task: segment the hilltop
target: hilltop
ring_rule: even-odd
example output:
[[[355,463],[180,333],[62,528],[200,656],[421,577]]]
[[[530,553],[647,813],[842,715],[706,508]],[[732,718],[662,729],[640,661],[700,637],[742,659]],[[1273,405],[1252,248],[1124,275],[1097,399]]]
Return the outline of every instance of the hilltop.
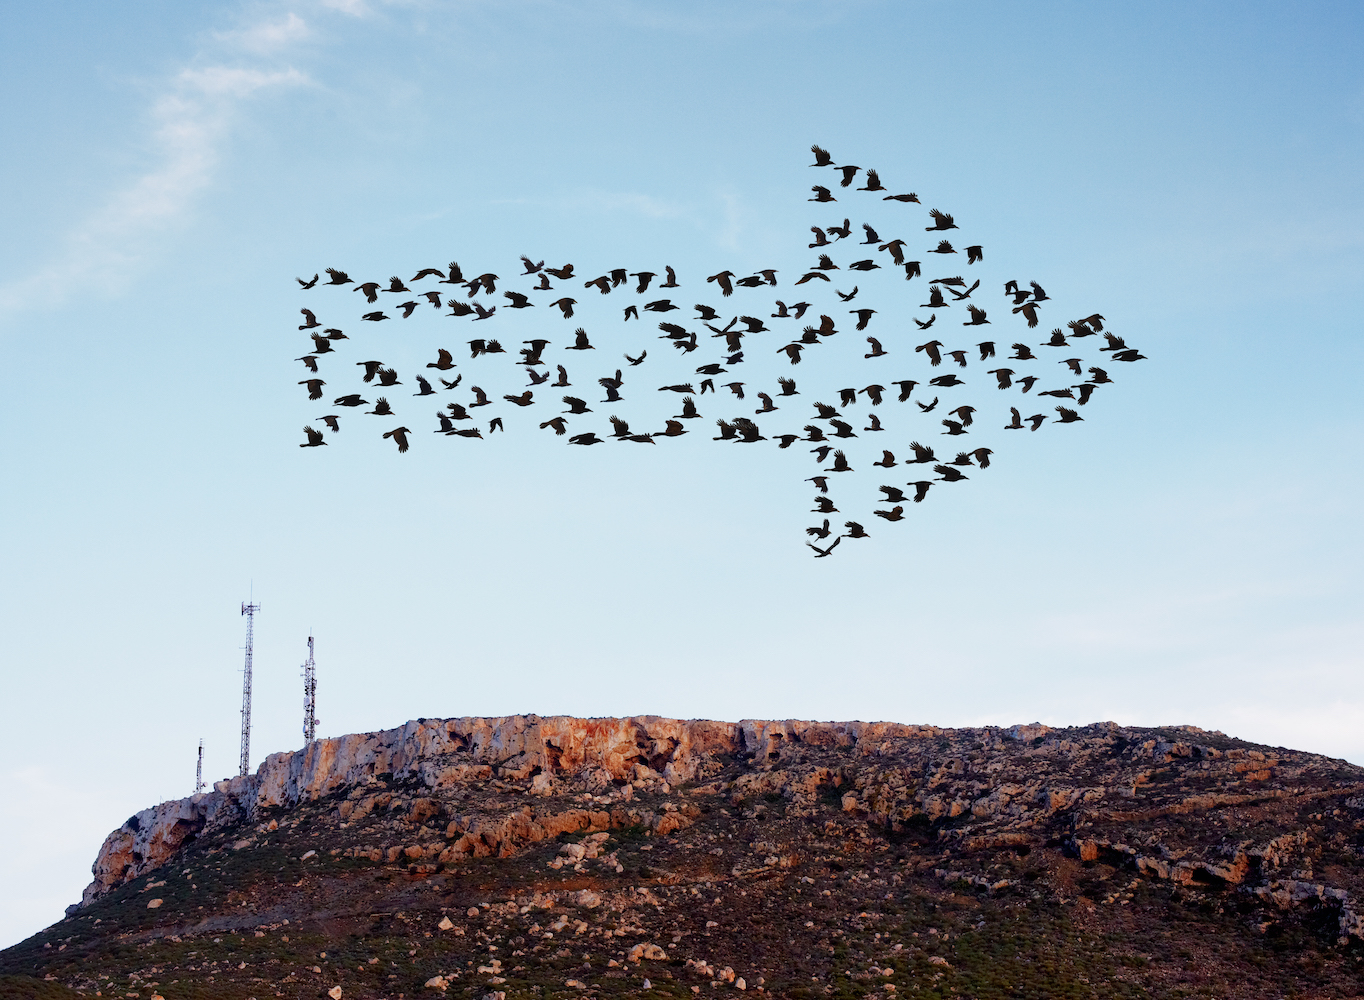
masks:
[[[1255,745],[1190,726],[946,729],[889,723],[513,717],[416,720],[396,730],[340,737],[269,757],[254,775],[218,782],[213,791],[141,811],[108,837],[93,866],[94,881],[65,919],[0,955],[0,992],[7,997],[259,998],[697,996],[739,991],[785,997],[1075,997],[1356,995],[1364,961],[1364,769],[1317,755]]]

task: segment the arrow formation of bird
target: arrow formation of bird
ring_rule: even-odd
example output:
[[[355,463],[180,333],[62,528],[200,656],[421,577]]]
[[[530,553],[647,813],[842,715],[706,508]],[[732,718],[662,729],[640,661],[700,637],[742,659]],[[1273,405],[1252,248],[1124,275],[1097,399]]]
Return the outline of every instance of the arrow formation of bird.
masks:
[[[437,397],[432,432],[447,437],[487,441],[525,410],[530,427],[584,447],[608,442],[656,445],[691,433],[705,408],[721,411],[712,440],[725,446],[764,443],[814,460],[815,514],[838,514],[829,485],[868,465],[890,479],[899,466],[922,466],[915,480],[877,487],[884,508],[870,511],[887,522],[904,521],[907,503],[922,503],[933,489],[967,481],[967,470],[988,470],[995,449],[961,438],[1002,428],[985,409],[1010,412],[1002,430],[1036,432],[1045,424],[1076,424],[1098,390],[1114,382],[1102,364],[1143,360],[1095,311],[1056,327],[1040,342],[1033,333],[1054,301],[1037,281],[1004,280],[1002,307],[990,306],[1019,332],[990,340],[981,282],[953,274],[924,281],[920,254],[933,270],[970,272],[986,258],[982,245],[955,247],[948,238],[918,237],[903,208],[922,204],[916,193],[892,194],[874,169],[834,163],[828,151],[813,145],[816,167],[841,175],[829,186],[814,184],[809,202],[821,206],[839,201],[834,192],[864,201],[864,214],[892,209],[905,234],[863,221],[859,242],[851,219],[810,228],[815,261],[788,285],[795,302],[767,301],[782,284],[774,267],[743,277],[724,269],[693,285],[699,294],[687,296],[673,266],[658,272],[613,267],[594,277],[524,258],[514,279],[526,287],[498,290],[502,277],[490,271],[468,276],[459,264],[419,270],[411,279],[356,283],[344,271],[327,268],[328,281],[296,279],[303,290],[351,288],[364,296],[360,322],[406,321],[417,315],[496,323],[498,311],[544,308],[547,322],[573,332],[524,340],[515,357],[492,335],[468,339],[463,371],[448,347],[432,346],[435,358],[406,382],[384,361],[346,358],[341,372],[356,370],[357,390],[334,398],[333,406],[399,423],[381,434],[405,454],[415,436],[387,395],[411,387],[416,398]],[[322,367],[338,364],[351,337],[302,308],[312,349],[299,358],[310,376],[300,381],[312,402],[326,397]],[[929,317],[881,327],[861,285],[882,296],[910,293]],[[870,538],[863,524],[849,519],[840,534],[825,516],[820,526],[805,529],[817,558],[829,556],[843,539]],[[582,382],[605,393],[598,401],[570,381],[570,369],[620,347],[626,365]],[[681,413],[649,417],[663,429],[642,430],[619,416],[634,401],[672,399]],[[840,346],[868,373],[846,389],[821,384]],[[599,312],[613,293],[629,297],[621,320],[589,331],[581,314]],[[979,341],[949,344],[952,308],[960,306]],[[923,231],[940,235],[959,228],[952,215],[932,209]],[[698,302],[688,318],[673,298],[713,298],[718,291],[721,308]],[[925,424],[905,445],[887,440],[911,420]],[[301,448],[327,445],[326,433],[308,424]],[[340,430],[340,412],[316,418],[335,436]],[[744,309],[725,319],[727,301],[737,294]],[[955,438],[948,448],[931,443],[940,434]],[[527,383],[501,384],[523,373]]]

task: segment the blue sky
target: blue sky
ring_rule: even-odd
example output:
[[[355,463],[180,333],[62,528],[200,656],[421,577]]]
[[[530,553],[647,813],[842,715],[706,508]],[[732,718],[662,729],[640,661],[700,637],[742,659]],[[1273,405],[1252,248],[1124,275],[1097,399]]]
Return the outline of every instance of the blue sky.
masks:
[[[1,118],[9,155],[0,159],[0,332],[12,376],[0,398],[6,682],[0,943],[22,939],[79,896],[102,836],[142,806],[191,792],[195,746],[204,737],[210,779],[236,772],[243,601],[251,592],[263,606],[257,627],[254,759],[300,744],[301,663],[310,629],[317,636],[323,735],[368,731],[420,716],[545,714],[892,719],[943,724],[1187,723],[1364,762],[1360,595],[1362,135],[1361,10],[1349,4],[745,4],[332,2],[39,6],[12,13],[0,45]],[[872,497],[839,507],[874,534],[817,562],[803,545],[813,464],[771,446],[721,447],[699,432],[657,447],[569,448],[521,420],[503,440],[433,439],[427,414],[403,456],[357,415],[327,447],[300,451],[300,426],[327,411],[301,398],[299,306],[327,302],[359,353],[381,346],[407,372],[440,343],[475,337],[434,316],[360,332],[351,292],[299,291],[293,279],[332,266],[375,281],[451,261],[509,276],[522,252],[593,275],[612,267],[677,266],[684,306],[707,274],[778,266],[784,287],[811,259],[808,226],[837,220],[807,202],[813,141],[902,189],[952,213],[988,255],[981,266],[1000,340],[1017,329],[991,281],[1036,278],[1069,316],[1096,311],[1145,354],[1074,426],[1008,438],[988,473],[894,525],[871,516]],[[886,347],[912,356],[902,289],[884,284]],[[514,340],[573,327],[546,311],[510,318],[489,335]],[[621,328],[616,294],[584,313],[614,350]]]

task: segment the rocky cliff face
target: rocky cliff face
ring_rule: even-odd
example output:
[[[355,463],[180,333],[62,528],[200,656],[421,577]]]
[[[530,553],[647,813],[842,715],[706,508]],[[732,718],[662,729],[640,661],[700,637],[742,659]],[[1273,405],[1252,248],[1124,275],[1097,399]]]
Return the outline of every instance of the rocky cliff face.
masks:
[[[1149,996],[1202,991],[1227,998],[1340,993],[1364,971],[1364,769],[1309,753],[1257,746],[1190,726],[950,729],[889,723],[513,717],[417,720],[395,730],[342,737],[267,758],[255,775],[218,782],[213,792],[143,810],[108,837],[94,865],[95,879],[67,919],[0,956],[0,971],[46,976],[87,991],[102,984],[89,970],[122,968],[133,985],[210,982],[215,995],[312,997],[342,989],[346,998],[456,991],[472,994],[692,997],[700,990],[749,988],[797,998],[983,995]]]

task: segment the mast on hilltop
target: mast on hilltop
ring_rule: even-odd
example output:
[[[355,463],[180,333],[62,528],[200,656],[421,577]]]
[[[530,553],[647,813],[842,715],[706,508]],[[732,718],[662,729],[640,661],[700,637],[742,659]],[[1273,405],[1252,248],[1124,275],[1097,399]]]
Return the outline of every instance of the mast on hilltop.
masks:
[[[205,786],[202,780],[203,752],[203,739],[201,738],[199,742],[198,751],[198,758],[196,772],[195,795],[199,794],[203,792]]]
[[[303,666],[304,688],[304,713],[303,734],[305,738],[305,748],[315,741],[317,720],[315,716],[316,702],[316,680],[314,654],[314,638],[310,635],[307,640],[308,648],[308,658]]]
[[[259,605],[252,603],[242,603],[241,614],[247,617],[242,709],[240,776],[246,776],[249,772],[250,748],[250,725],[252,698],[253,634],[254,614],[261,609]]]

